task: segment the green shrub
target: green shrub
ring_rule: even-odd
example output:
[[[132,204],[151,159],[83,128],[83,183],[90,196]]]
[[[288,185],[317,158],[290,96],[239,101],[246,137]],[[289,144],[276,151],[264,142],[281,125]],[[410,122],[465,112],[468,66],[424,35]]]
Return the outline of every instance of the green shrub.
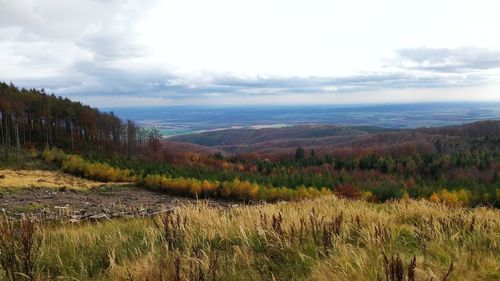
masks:
[[[375,198],[378,202],[384,202],[390,200],[400,199],[402,198],[404,193],[403,188],[404,187],[400,185],[395,183],[388,182],[384,182],[375,188],[371,190],[372,193]]]

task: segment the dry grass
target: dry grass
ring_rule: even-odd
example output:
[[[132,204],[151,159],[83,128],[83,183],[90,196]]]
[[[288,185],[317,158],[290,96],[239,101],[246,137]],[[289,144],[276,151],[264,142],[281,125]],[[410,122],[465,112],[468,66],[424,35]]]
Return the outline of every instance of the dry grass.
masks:
[[[64,188],[72,190],[87,190],[91,188],[99,187],[105,184],[102,182],[88,180],[66,174],[61,172],[55,171],[33,170],[8,170],[0,170],[0,189],[10,188],[11,189],[38,188],[60,189]]]
[[[293,203],[281,203],[239,207],[228,209],[216,208],[201,204],[187,205],[177,208],[173,213],[153,219],[118,220],[104,223],[41,227],[42,240],[35,276],[40,280],[262,280],[500,280],[500,210],[484,208],[453,208],[425,201],[410,200],[380,204],[343,200],[329,196],[322,198]]]

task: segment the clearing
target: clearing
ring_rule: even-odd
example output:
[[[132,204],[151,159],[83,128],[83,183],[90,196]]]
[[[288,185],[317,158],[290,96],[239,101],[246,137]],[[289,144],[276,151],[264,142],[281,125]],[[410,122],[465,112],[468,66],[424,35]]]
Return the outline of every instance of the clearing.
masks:
[[[196,203],[194,199],[171,196],[166,194],[145,189],[129,183],[107,183],[83,179],[57,171],[29,170],[1,170],[0,175],[0,208],[9,217],[21,217],[27,214],[32,214],[44,220],[70,220],[74,222],[85,220],[107,219],[119,217],[148,216],[167,211],[180,204],[191,202]],[[216,203],[205,201],[210,205]]]
[[[29,170],[10,170],[9,169],[0,171],[0,189],[17,189],[36,188],[59,189],[82,190],[86,190],[97,187],[105,186],[106,183],[88,180],[66,174],[59,171]]]

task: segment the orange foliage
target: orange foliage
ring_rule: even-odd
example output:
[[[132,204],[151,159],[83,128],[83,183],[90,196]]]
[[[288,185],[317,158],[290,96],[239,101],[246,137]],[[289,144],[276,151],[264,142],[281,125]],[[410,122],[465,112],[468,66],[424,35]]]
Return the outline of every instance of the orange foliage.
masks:
[[[439,196],[435,193],[434,193],[430,196],[429,200],[432,202],[439,203],[441,200]]]

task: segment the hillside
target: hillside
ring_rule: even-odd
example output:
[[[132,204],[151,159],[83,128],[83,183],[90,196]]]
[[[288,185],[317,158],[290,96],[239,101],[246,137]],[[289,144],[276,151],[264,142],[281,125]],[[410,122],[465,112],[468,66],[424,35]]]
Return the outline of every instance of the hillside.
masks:
[[[441,127],[435,128],[425,128],[417,129],[417,131],[428,134],[434,134],[451,136],[470,137],[492,137],[500,135],[500,120],[486,120],[484,121],[480,121],[467,124],[452,126]]]
[[[298,125],[290,127],[254,129],[250,128],[221,130],[169,137],[168,140],[179,142],[183,142],[214,147],[220,147],[231,151],[231,147],[247,147],[250,149],[254,146],[258,146],[266,143],[284,146],[280,143],[295,142],[302,142],[311,140],[324,139],[334,140],[334,138],[353,137],[367,135],[373,133],[380,132],[393,131],[390,129],[372,127],[353,127],[322,125]]]
[[[472,139],[485,137],[494,139],[500,135],[500,121],[492,120],[487,120],[456,126],[399,130],[371,127],[350,127],[323,125],[301,125],[282,128],[250,129],[233,129],[176,136],[167,139],[171,141],[189,143],[216,148],[232,153],[276,153],[289,154],[294,152],[296,147],[301,146],[308,150],[315,150],[325,154],[332,153],[336,150],[346,148],[371,148],[375,149],[416,145],[424,149],[434,150],[437,142],[443,145],[450,142],[465,145]]]

